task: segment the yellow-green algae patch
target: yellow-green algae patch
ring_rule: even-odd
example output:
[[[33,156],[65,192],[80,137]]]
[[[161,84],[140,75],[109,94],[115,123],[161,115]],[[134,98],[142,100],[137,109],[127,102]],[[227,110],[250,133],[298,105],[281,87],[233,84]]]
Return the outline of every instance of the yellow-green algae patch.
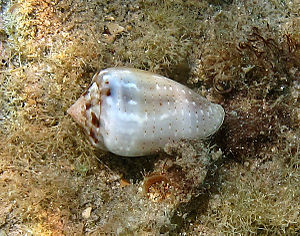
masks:
[[[172,0],[104,1],[9,0],[0,2],[0,163],[0,234],[65,235],[94,235],[111,232],[118,234],[131,235],[135,232],[152,234],[165,233],[176,234],[181,233],[211,235],[240,233],[272,235],[277,234],[296,235],[299,231],[300,219],[297,201],[299,197],[299,125],[300,121],[299,100],[300,18],[298,1],[188,1]],[[94,73],[98,70],[113,66],[129,66],[153,71],[185,83],[189,82],[196,91],[223,105],[227,114],[224,126],[214,138],[206,142],[180,142],[168,145],[165,149],[166,153],[144,158],[125,159],[94,150],[74,123],[66,114],[66,110],[88,86]],[[91,208],[90,214],[82,214]]]

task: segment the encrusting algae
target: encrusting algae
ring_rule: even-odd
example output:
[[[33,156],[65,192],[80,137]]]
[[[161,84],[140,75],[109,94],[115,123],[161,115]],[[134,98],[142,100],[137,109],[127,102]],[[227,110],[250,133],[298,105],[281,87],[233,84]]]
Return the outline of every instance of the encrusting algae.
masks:
[[[102,233],[113,233],[117,235],[150,234],[173,234],[206,235],[231,234],[298,235],[300,230],[299,199],[299,168],[300,112],[299,108],[300,8],[298,1],[249,1],[141,0],[133,1],[21,0],[12,1],[4,0],[0,2],[0,167],[0,235],[98,235]],[[94,149],[86,140],[66,111],[89,86],[93,74],[106,68],[120,66],[142,69],[166,76],[188,86],[195,92],[224,107],[226,113],[224,123],[218,132],[209,140],[182,140],[168,143],[159,154],[136,158],[124,158]]]

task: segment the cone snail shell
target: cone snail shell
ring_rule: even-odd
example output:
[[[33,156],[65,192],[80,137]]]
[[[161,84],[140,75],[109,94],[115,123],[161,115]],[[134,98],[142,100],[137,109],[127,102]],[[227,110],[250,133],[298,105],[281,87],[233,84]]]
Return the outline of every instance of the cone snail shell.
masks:
[[[79,125],[83,127],[87,134],[91,143],[98,148],[109,151],[120,156],[141,156],[154,153],[164,147],[167,142],[183,139],[188,139],[205,138],[215,133],[223,123],[224,117],[224,111],[221,105],[214,104],[188,88],[174,81],[162,76],[148,72],[140,70],[128,68],[110,68],[97,73],[94,77],[91,85],[87,91],[68,109],[68,112]]]

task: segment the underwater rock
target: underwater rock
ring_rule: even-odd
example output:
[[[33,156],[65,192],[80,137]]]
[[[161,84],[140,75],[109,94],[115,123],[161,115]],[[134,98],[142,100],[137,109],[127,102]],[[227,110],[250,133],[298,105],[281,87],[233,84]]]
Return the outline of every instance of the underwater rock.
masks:
[[[94,77],[91,85],[87,91],[68,109],[68,112],[79,125],[83,127],[87,134],[91,143],[95,146],[103,150],[107,150],[121,156],[141,156],[151,154],[161,149],[170,141],[177,141],[181,139],[188,139],[205,138],[215,133],[223,123],[224,117],[224,110],[221,105],[212,103],[187,87],[165,77],[145,71],[128,68],[110,68],[97,73]]]

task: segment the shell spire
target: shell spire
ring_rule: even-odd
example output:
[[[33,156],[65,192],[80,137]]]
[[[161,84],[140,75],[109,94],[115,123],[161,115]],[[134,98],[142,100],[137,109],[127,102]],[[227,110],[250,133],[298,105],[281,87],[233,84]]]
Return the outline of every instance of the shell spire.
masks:
[[[81,96],[67,111],[68,114],[73,118],[75,122],[82,126],[84,126],[86,121],[86,118],[84,113],[86,102],[86,101],[84,96]]]
[[[153,153],[163,148],[167,142],[183,139],[188,139],[205,138],[213,134],[219,129],[223,122],[225,113],[221,105],[212,103],[190,89],[174,81],[162,76],[148,72],[140,70],[128,68],[109,68],[96,74],[90,87],[67,111],[78,124],[83,127],[93,145],[101,149],[106,150],[121,156],[141,156]]]

